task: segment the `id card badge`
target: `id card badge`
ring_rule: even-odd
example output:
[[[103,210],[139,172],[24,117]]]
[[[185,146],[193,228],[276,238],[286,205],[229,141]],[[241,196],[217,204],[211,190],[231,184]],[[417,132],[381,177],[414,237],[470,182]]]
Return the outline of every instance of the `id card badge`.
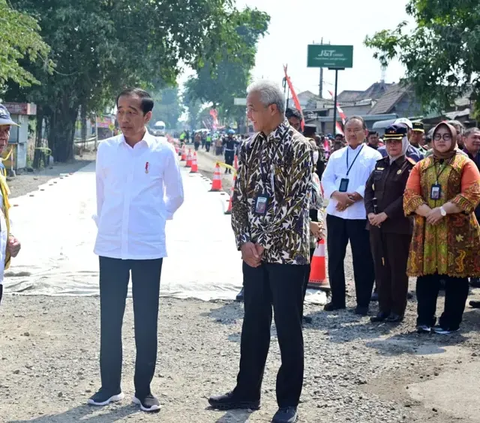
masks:
[[[267,211],[267,208],[269,199],[268,195],[264,194],[260,194],[256,199],[255,204],[255,214],[260,215],[265,215]]]
[[[441,185],[437,184],[433,184],[431,188],[430,198],[433,200],[440,200],[442,192],[441,191]]]
[[[339,191],[340,192],[347,192],[348,188],[349,180],[348,178],[342,178],[340,182]]]

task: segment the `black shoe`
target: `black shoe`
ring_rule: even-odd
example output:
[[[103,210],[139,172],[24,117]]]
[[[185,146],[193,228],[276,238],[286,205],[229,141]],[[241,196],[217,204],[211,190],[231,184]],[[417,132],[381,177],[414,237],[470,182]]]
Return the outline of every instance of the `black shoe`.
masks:
[[[159,403],[158,399],[151,394],[148,394],[147,396],[139,398],[137,395],[134,396],[133,401],[135,404],[140,405],[141,410],[147,412],[156,412],[160,411],[161,407]]]
[[[458,327],[457,329],[453,329],[447,328],[445,329],[438,325],[432,329],[433,333],[443,335],[448,335],[454,332],[458,331]]]
[[[111,403],[120,401],[124,398],[124,394],[120,391],[115,392],[104,388],[100,388],[100,390],[88,399],[88,404],[95,406],[103,406],[107,405]]]
[[[272,420],[272,423],[293,423],[297,422],[298,415],[296,407],[282,407],[277,411]]]
[[[390,313],[384,312],[380,312],[375,316],[370,318],[370,321],[373,323],[378,322],[382,322],[386,320],[390,315]]]
[[[428,333],[428,334],[432,333],[432,328],[430,326],[426,325],[417,325],[417,333],[422,334]]]
[[[357,306],[354,311],[355,314],[362,316],[367,316],[368,314],[369,308],[367,307],[363,307]]]
[[[240,292],[237,295],[235,301],[238,302],[243,302],[244,300],[244,288],[242,288]]]
[[[327,311],[332,311],[341,310],[347,308],[344,306],[340,307],[335,305],[335,304],[331,302],[329,303],[328,303],[324,306],[324,310]]]
[[[480,308],[480,301],[475,301],[473,300],[469,302],[469,305],[473,308]]]
[[[230,392],[224,395],[210,397],[208,401],[211,407],[218,410],[246,409],[257,410],[260,408],[260,400],[255,401],[241,400],[235,397],[233,392]]]
[[[407,299],[409,300],[413,299],[413,294],[410,292],[408,292],[407,295]]]
[[[303,322],[306,324],[312,324],[313,320],[312,317],[308,316],[303,316]]]
[[[476,288],[480,288],[480,278],[470,278],[470,286]]]
[[[374,302],[378,302],[379,299],[378,294],[377,292],[374,292],[371,297],[371,300],[369,301]]]
[[[392,313],[387,317],[386,322],[393,323],[399,323],[403,321],[404,318],[405,317],[394,313]]]

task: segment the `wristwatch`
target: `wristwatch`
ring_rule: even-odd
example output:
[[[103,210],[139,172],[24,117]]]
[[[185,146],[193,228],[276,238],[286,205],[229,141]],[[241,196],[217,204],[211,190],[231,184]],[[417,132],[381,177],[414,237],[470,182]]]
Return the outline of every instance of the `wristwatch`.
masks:
[[[443,207],[442,205],[440,208],[441,215],[444,217],[448,214],[447,213],[446,211]]]

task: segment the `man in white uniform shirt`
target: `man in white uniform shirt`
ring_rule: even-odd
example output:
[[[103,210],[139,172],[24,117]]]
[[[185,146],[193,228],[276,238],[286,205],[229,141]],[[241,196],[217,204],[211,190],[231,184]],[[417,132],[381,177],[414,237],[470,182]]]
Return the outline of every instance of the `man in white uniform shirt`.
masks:
[[[374,269],[369,240],[369,233],[366,227],[367,221],[364,197],[365,185],[378,160],[382,158],[381,154],[364,143],[367,135],[367,128],[362,117],[353,116],[347,120],[345,127],[345,133],[348,146],[333,153],[330,158],[322,178],[325,197],[329,199],[327,210],[327,228],[328,270],[332,293],[332,301],[325,306],[325,311],[332,311],[346,308],[345,294],[346,294],[344,263],[347,245],[350,240],[352,252],[357,302],[356,313],[360,315],[367,315],[374,282]]]
[[[101,346],[100,351],[101,389],[88,400],[90,405],[105,405],[123,398],[121,387],[122,349],[122,326],[129,279],[132,274],[132,284],[136,346],[135,393],[133,400],[144,411],[158,411],[161,406],[150,390],[157,357],[157,328],[160,280],[163,257],[166,257],[165,234],[166,220],[172,219],[173,215],[183,202],[183,191],[182,180],[175,152],[168,142],[157,139],[148,133],[146,125],[152,117],[153,101],[148,93],[139,89],[130,89],[122,92],[117,98],[117,119],[123,134],[103,141],[98,148],[96,167],[97,191],[97,220],[98,232],[94,252],[99,255],[100,270]]]

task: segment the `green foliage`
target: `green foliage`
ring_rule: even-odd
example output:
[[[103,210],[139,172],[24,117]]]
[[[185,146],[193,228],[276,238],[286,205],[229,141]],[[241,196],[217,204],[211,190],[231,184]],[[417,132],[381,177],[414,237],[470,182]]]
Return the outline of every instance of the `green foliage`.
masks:
[[[174,2],[159,0],[57,0],[10,0],[17,9],[33,16],[39,21],[43,38],[51,48],[49,57],[56,65],[53,74],[46,73],[43,66],[31,65],[27,68],[42,85],[26,89],[10,83],[8,95],[11,99],[35,101],[47,120],[49,145],[56,160],[63,161],[73,158],[73,141],[74,125],[80,105],[85,105],[89,112],[102,112],[107,105],[113,105],[113,100],[119,91],[128,86],[152,87],[152,81],[162,80],[164,85],[173,85],[183,66],[187,65],[197,70],[207,60],[213,63],[220,57],[220,49],[235,56],[242,46],[231,17],[237,15],[230,0],[185,0]]]
[[[413,84],[417,94],[426,108],[440,110],[448,108],[457,97],[468,95],[475,100],[479,99],[480,89],[480,0],[410,0],[406,12],[416,20],[416,26],[412,31],[407,30],[405,22],[400,23],[396,29],[380,31],[373,36],[366,38],[365,44],[375,50],[374,57],[379,59],[382,64],[386,64],[396,57],[406,66],[406,81]]]
[[[10,7],[5,0],[0,0],[0,88],[6,81],[10,80],[22,86],[29,86],[40,83],[35,77],[22,66],[23,62],[28,61],[34,62],[38,61],[42,62],[44,69],[48,71],[51,65],[46,59],[49,49],[39,34],[40,28],[35,19],[23,13],[18,12]]]
[[[159,91],[155,90],[152,95],[155,101],[152,120],[152,124],[160,120],[165,122],[168,129],[176,129],[178,124],[178,120],[183,112],[183,107],[180,100],[178,87],[171,88],[166,88]]]
[[[242,49],[236,54],[232,54],[227,47],[221,49],[221,61],[206,61],[203,67],[197,71],[197,76],[189,79],[186,84],[186,91],[188,100],[197,99],[203,102],[213,102],[213,107],[218,109],[221,117],[239,119],[244,118],[245,114],[244,108],[234,105],[234,97],[244,98],[250,77],[250,73],[255,63],[256,45],[260,37],[266,33],[270,19],[269,15],[256,9],[248,8],[240,12],[235,12],[232,18],[236,25],[236,32],[242,43]]]

